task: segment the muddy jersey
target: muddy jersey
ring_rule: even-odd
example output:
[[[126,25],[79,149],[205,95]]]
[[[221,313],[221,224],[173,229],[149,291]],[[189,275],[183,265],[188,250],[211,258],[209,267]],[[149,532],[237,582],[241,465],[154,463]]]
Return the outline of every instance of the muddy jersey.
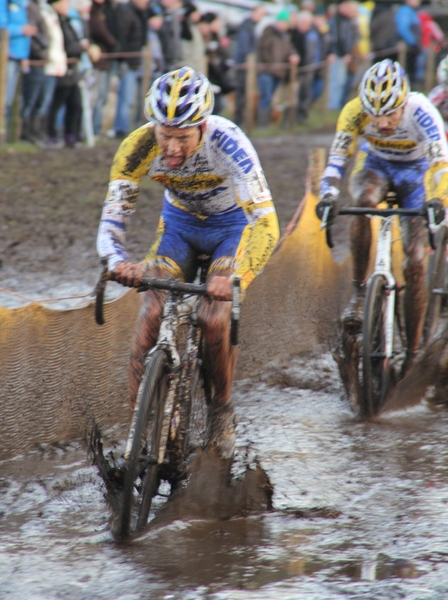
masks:
[[[243,211],[250,231],[235,272],[247,286],[267,261],[278,238],[278,223],[272,199],[257,155],[251,143],[241,130],[228,120],[218,116],[210,116],[206,122],[206,128],[195,153],[178,169],[169,168],[156,141],[154,125],[149,123],[134,131],[122,142],[113,161],[108,192],[104,206],[98,235],[97,248],[100,255],[108,257],[109,268],[113,269],[118,262],[129,260],[125,243],[126,226],[135,207],[141,176],[146,175],[165,186],[164,198],[166,203],[207,223],[208,218],[211,228],[215,216],[221,216],[221,228],[225,222],[225,214],[232,222],[232,212]],[[176,212],[171,212],[169,218],[175,218]]]
[[[364,138],[363,149],[377,157],[394,163],[399,168],[400,163],[427,160],[428,168],[425,177],[425,186],[428,198],[438,197],[448,201],[448,148],[443,121],[439,112],[423,94],[414,92],[409,94],[404,110],[402,119],[394,133],[388,136],[381,135],[373,124],[371,118],[362,108],[361,99],[357,97],[345,105],[339,117],[335,136],[330,151],[329,159],[321,182],[321,195],[337,195],[334,184],[344,173],[348,162],[355,150],[359,135]]]
[[[439,111],[444,121],[445,131],[448,137],[448,88],[443,85],[438,85],[429,92],[428,98],[431,102]]]

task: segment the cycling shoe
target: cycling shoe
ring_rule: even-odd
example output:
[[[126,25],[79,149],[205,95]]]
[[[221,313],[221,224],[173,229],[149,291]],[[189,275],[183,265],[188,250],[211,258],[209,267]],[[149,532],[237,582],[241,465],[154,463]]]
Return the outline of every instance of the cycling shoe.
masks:
[[[343,312],[341,318],[341,322],[344,329],[347,333],[353,334],[360,333],[362,329],[363,319],[363,314],[365,294],[360,291],[356,291],[353,295],[349,303]]]
[[[208,437],[207,447],[216,447],[222,458],[227,459],[232,458],[234,454],[236,434],[234,411],[232,402],[222,403],[212,402],[209,408],[208,415]]]

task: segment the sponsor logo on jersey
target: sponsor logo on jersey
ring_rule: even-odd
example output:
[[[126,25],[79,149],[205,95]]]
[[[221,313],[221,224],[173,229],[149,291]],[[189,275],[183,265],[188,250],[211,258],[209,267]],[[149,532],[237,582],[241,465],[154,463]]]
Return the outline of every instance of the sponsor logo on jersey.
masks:
[[[417,123],[423,128],[430,139],[434,140],[438,140],[441,138],[439,129],[432,116],[427,113],[419,106],[414,113],[414,116],[417,117]]]
[[[439,162],[443,162],[447,160],[447,156],[441,143],[436,141],[437,142],[431,142],[426,145],[425,150],[426,156],[429,162],[432,163]]]
[[[366,135],[365,138],[368,142],[377,148],[385,150],[392,150],[405,151],[409,152],[417,146],[417,142],[410,140],[394,140],[389,138],[385,139],[382,139],[371,136]]]
[[[254,166],[252,161],[245,150],[239,146],[237,141],[222,131],[216,129],[211,136],[211,141],[218,140],[217,146],[226,154],[232,157],[235,163],[237,163],[239,167],[243,169],[246,174],[250,172]]]

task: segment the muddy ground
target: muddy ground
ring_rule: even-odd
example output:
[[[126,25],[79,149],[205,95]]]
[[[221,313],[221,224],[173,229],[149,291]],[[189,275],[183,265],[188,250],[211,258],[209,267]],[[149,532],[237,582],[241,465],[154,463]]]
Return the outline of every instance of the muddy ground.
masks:
[[[0,204],[0,279],[2,288],[39,298],[46,297],[49,290],[55,288],[59,294],[73,291],[73,285],[78,281],[80,294],[95,283],[98,270],[98,258],[95,245],[98,224],[107,187],[109,170],[119,142],[101,139],[95,148],[80,147],[75,149],[37,150],[33,147],[5,148],[0,151],[1,160],[0,185],[2,200]],[[332,131],[323,133],[291,135],[255,139],[254,144],[257,150],[276,204],[281,228],[286,226],[304,194],[309,149],[317,146],[328,147],[332,138]],[[149,245],[156,227],[161,206],[162,188],[147,177],[142,181],[142,187],[135,214],[128,232],[128,247],[134,260],[141,260]],[[0,303],[5,304],[5,295],[1,296]]]

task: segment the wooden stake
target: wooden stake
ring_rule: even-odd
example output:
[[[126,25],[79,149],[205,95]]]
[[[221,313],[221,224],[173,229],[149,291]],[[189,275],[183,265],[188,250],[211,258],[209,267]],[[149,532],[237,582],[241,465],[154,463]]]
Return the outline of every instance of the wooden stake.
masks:
[[[247,56],[246,65],[246,81],[245,96],[246,100],[245,113],[245,125],[247,134],[250,135],[254,125],[254,103],[256,91],[256,76],[257,70],[255,53],[251,53]]]
[[[147,119],[144,113],[145,102],[145,98],[150,86],[151,80],[151,72],[152,58],[151,47],[150,42],[148,42],[145,49],[144,60],[144,64],[142,84],[142,112],[141,117],[144,124],[147,120]]]
[[[295,119],[296,97],[296,84],[298,72],[297,70],[298,68],[296,64],[291,64],[290,67],[289,79],[288,110],[289,111],[288,118],[289,128],[293,129],[295,125]]]

